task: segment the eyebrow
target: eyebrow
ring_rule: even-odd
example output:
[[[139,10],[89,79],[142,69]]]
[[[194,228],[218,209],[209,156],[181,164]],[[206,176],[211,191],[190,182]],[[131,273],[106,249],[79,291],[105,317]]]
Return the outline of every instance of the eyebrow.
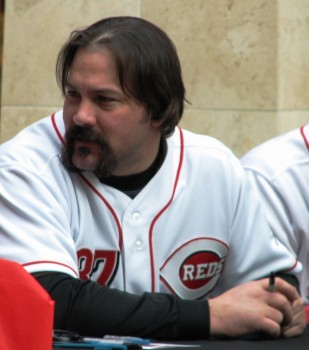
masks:
[[[119,97],[126,95],[121,91],[123,90],[117,90],[109,88],[104,88],[100,89],[94,89],[92,92],[92,93],[97,94],[106,94]],[[78,90],[74,85],[67,81],[64,86],[66,88],[70,88],[74,90]]]

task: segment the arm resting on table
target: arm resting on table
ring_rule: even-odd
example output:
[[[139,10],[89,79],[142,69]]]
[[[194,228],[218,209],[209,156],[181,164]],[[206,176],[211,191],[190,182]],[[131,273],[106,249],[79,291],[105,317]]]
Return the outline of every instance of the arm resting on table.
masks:
[[[158,339],[205,339],[209,337],[209,306],[207,300],[197,301],[182,300],[172,295],[160,293],[144,293],[140,296],[113,289],[108,286],[102,286],[95,282],[76,279],[66,274],[56,272],[34,275],[55,301],[55,315],[54,328],[72,330],[84,335],[101,337],[106,334],[125,335],[133,335]]]

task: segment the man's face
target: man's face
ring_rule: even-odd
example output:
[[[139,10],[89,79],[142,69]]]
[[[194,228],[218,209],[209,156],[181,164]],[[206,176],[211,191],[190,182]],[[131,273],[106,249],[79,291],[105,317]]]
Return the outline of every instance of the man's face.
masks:
[[[152,121],[144,106],[134,100],[127,97],[122,90],[119,84],[117,72],[112,54],[106,49],[89,50],[85,49],[78,49],[72,64],[66,86],[64,106],[64,120],[66,132],[62,156],[63,162],[67,169],[71,170],[94,171],[98,177],[106,177],[112,175],[131,175],[147,169],[156,157],[160,140],[160,132],[158,122]]]

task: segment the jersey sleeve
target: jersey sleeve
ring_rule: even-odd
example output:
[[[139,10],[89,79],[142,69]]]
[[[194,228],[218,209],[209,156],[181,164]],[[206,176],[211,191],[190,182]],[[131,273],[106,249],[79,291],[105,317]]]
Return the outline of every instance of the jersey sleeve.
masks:
[[[279,241],[283,243],[296,258],[303,264],[303,271],[298,271],[297,276],[300,282],[300,291],[307,304],[309,301],[308,293],[309,289],[309,271],[307,267],[309,262],[308,249],[308,206],[307,199],[309,195],[306,176],[307,172],[296,172],[292,170],[291,173],[285,172],[273,179],[263,174],[252,169],[248,168],[247,172],[251,182],[256,190],[265,208],[268,221],[273,232]]]
[[[78,276],[75,245],[70,230],[70,211],[67,203],[64,199],[65,188],[60,187],[56,188],[43,173],[36,172],[31,168],[17,166],[11,165],[3,165],[0,169],[0,251],[2,257],[19,262],[30,272],[46,270],[59,271]],[[54,175],[61,177],[61,173]]]
[[[287,172],[273,179],[271,179],[264,175],[249,168],[247,169],[247,173],[262,202],[266,209],[266,214],[272,230],[279,239],[288,247],[290,251],[296,254],[300,251],[301,242],[305,240],[300,236],[302,228],[299,218],[303,218],[307,217],[307,203],[303,200],[306,190],[305,186],[301,189],[301,184],[304,182],[303,179],[298,179],[296,175],[290,174]]]
[[[279,136],[249,151],[241,160],[243,166],[266,211],[267,219],[274,234],[303,265],[303,269],[298,275],[302,295],[308,304],[309,278],[309,272],[308,237],[309,217],[308,213],[309,201],[309,182],[308,178],[309,166],[308,149],[300,129],[296,129]]]
[[[131,294],[104,286],[92,281],[82,281],[62,273],[48,273],[35,276],[39,282],[49,293],[55,302],[55,315],[54,328],[73,330],[82,335],[101,337],[106,334],[125,335],[132,335],[157,339],[175,340],[180,339],[205,339],[209,337],[210,327],[209,305],[207,300],[186,300],[180,299],[173,295],[160,293],[144,293],[140,295]]]

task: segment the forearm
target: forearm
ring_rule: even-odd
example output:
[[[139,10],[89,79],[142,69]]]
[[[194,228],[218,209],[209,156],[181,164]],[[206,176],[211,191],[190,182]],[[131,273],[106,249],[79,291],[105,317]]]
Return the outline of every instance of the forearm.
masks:
[[[182,300],[172,295],[157,293],[145,293],[140,296],[116,290],[106,286],[102,286],[90,281],[82,281],[61,273],[54,273],[35,277],[39,282],[49,293],[55,302],[55,328],[74,330],[83,335],[102,337],[105,334],[112,334],[133,335],[158,339],[171,339],[209,338],[209,309],[207,301],[194,301]]]

